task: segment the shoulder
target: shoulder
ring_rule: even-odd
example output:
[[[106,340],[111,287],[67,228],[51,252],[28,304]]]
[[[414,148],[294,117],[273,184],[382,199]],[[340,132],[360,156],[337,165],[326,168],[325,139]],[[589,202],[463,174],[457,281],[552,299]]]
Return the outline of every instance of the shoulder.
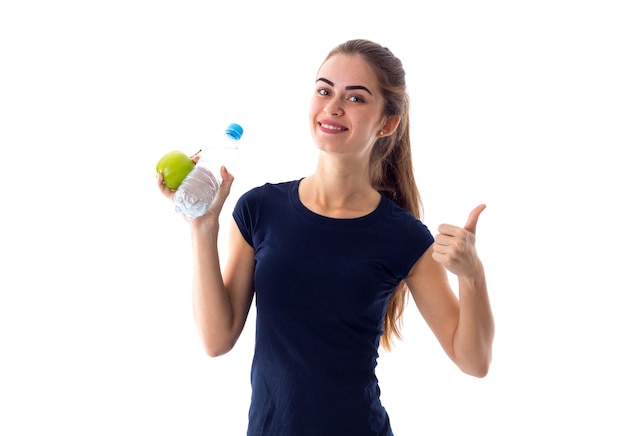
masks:
[[[299,181],[289,181],[274,183],[268,183],[252,188],[247,191],[239,198],[238,202],[240,205],[252,203],[269,199],[279,199],[289,195],[290,192]]]
[[[288,181],[274,183],[269,182],[259,186],[254,187],[249,190],[242,195],[246,196],[273,195],[278,195],[282,193],[288,193],[300,181],[296,180]]]
[[[407,272],[416,260],[422,256],[434,242],[434,237],[430,230],[422,221],[390,199],[385,197],[385,201],[389,203],[386,206],[385,235],[398,250],[407,256],[408,262],[405,266]]]
[[[297,189],[298,180],[275,183],[267,183],[250,189],[240,196],[235,206],[235,211],[248,210],[254,210],[258,211],[266,205],[273,206],[277,204],[286,204],[292,192]]]
[[[401,207],[391,199],[383,195],[382,201],[385,203],[386,216],[390,223],[392,225],[396,227],[401,231],[405,231],[412,230],[418,233],[425,234],[423,233],[430,234],[430,232],[426,225],[419,219],[412,214],[407,210]]]
[[[268,183],[252,188],[247,191],[238,199],[233,211],[232,215],[244,237],[253,246],[253,237],[260,229],[267,228],[268,225],[275,224],[290,213],[288,208],[290,192],[294,189],[297,189],[297,181],[288,181],[290,182]]]

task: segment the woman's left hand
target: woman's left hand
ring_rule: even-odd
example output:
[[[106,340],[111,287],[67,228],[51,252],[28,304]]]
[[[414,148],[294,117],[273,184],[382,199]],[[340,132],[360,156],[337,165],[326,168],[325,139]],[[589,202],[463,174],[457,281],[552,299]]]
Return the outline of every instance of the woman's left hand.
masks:
[[[477,222],[481,212],[485,209],[486,205],[482,204],[473,209],[470,213],[467,222],[463,228],[447,224],[441,224],[438,228],[439,234],[435,236],[433,259],[441,264],[449,271],[458,276],[472,276],[482,266],[475,247],[475,242]]]

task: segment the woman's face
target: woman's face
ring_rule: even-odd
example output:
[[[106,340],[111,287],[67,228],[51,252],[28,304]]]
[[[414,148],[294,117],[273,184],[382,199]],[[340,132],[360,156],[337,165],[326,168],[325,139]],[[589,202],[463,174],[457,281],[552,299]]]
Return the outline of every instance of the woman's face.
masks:
[[[378,81],[373,69],[359,56],[334,55],[321,66],[316,79],[315,90],[310,107],[310,120],[313,139],[320,150],[333,153],[362,155],[367,156],[384,123],[382,115],[384,100]]]

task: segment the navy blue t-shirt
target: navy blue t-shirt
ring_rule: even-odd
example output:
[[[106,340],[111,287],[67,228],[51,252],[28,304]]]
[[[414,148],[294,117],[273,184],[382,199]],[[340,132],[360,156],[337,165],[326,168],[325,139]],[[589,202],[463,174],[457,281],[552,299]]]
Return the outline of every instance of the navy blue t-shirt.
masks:
[[[301,203],[298,193],[299,180],[276,184],[266,184],[248,191],[237,201],[233,216],[245,240],[255,249],[254,288],[257,308],[255,352],[251,372],[252,393],[248,431],[248,436],[339,436],[392,435],[389,418],[380,401],[380,392],[375,371],[384,316],[389,297],[414,264],[433,242],[433,237],[425,225],[383,195],[376,210],[365,216],[352,219],[328,218],[312,212]]]

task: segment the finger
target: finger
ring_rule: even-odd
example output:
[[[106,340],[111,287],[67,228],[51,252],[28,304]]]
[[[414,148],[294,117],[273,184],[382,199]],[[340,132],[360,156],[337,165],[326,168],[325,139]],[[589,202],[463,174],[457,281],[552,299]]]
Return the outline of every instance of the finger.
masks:
[[[440,235],[444,235],[449,237],[453,237],[459,234],[460,230],[462,230],[458,227],[450,224],[440,224],[438,227],[438,231]]]
[[[157,180],[157,185],[159,189],[163,195],[170,199],[172,198],[174,194],[172,190],[167,187],[164,182],[164,178],[162,173],[160,171],[157,175],[156,182]]]
[[[232,184],[234,180],[234,177],[228,170],[224,165],[220,169],[220,175],[222,179],[222,184],[227,184],[229,189]]]
[[[220,209],[228,196],[230,192],[231,186],[234,180],[234,177],[223,165],[220,170],[220,174],[222,181],[217,191],[214,201]]]
[[[160,172],[158,172],[156,178],[157,185],[160,191],[162,191],[165,189],[167,189],[164,183],[164,177],[162,173]]]
[[[451,235],[447,233],[444,233],[440,231],[441,232],[434,236],[435,242],[435,246],[445,247],[453,244],[455,240],[454,236]]]
[[[478,219],[483,210],[486,208],[486,204],[481,204],[472,210],[469,215],[467,222],[464,228],[473,234],[476,234],[476,230],[477,224]]]
[[[434,250],[431,254],[432,259],[446,268],[448,268],[450,264],[451,260],[450,256],[447,252],[443,251]]]
[[[438,251],[433,251],[433,253],[431,255],[432,259],[441,264],[445,264],[446,258],[445,256],[440,253],[436,252]]]

